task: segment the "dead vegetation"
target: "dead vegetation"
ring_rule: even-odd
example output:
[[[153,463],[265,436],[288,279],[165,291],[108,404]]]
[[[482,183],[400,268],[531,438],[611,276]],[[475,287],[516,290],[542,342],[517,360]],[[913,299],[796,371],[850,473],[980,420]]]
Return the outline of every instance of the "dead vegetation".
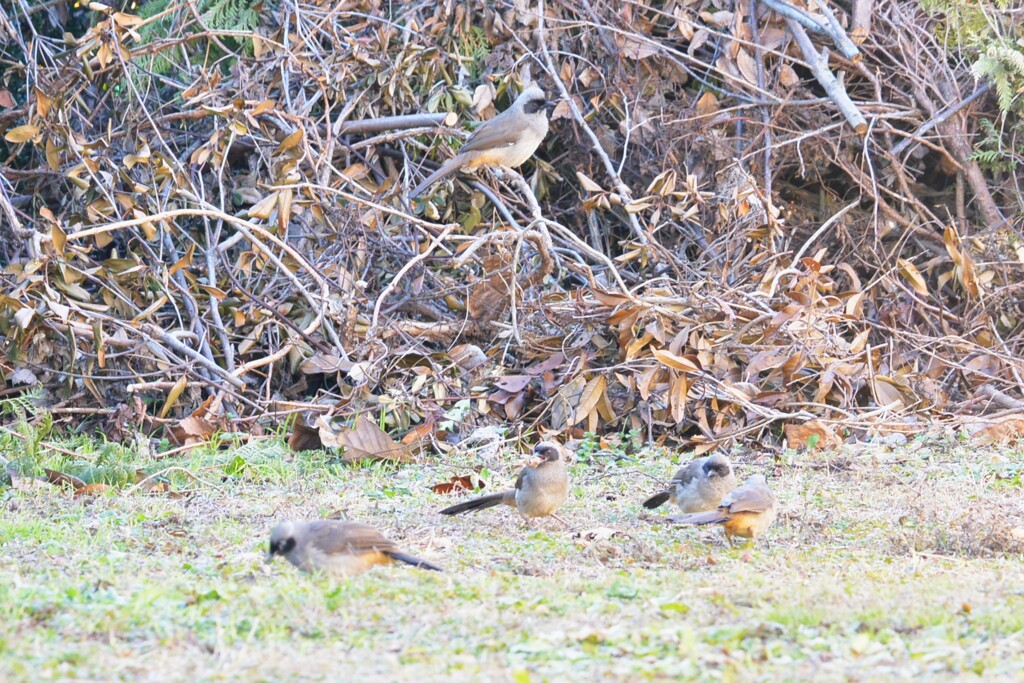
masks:
[[[705,451],[736,440],[786,435],[792,445],[832,444],[894,430],[911,434],[937,422],[961,423],[1022,407],[1021,197],[1013,175],[979,165],[974,144],[983,124],[1001,121],[996,94],[971,74],[970,55],[941,40],[949,19],[907,0],[820,4],[691,0],[667,2],[383,3],[372,0],[269,3],[254,17],[240,10],[231,27],[203,1],[168,0],[140,15],[96,3],[76,8],[61,2],[2,10],[6,79],[1,88],[3,246],[0,250],[0,377],[4,396],[40,386],[56,419],[89,417],[111,438],[162,428],[175,445],[204,440],[219,430],[252,434],[295,414],[294,447],[347,446],[354,455],[405,459],[424,444],[440,450],[494,423],[561,434],[633,430]],[[550,135],[524,179],[513,173],[458,180],[411,204],[404,192],[456,147],[463,121],[494,116],[529,76],[559,98]],[[990,22],[1013,35],[1011,14],[992,7]],[[1003,420],[988,437],[1014,436],[1019,422]]]

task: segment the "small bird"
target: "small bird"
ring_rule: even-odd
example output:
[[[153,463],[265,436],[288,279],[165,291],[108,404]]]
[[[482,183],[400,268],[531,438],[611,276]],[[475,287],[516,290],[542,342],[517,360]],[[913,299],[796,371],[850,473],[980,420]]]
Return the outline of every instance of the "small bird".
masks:
[[[401,552],[374,527],[356,522],[327,519],[311,521],[286,521],[281,523],[272,531],[267,562],[271,561],[275,555],[281,555],[301,570],[309,572],[317,569],[333,576],[350,577],[364,573],[377,564],[401,562],[423,569],[438,571],[443,571],[440,567]]]
[[[732,536],[738,536],[749,539],[754,542],[771,526],[776,516],[776,498],[768,486],[764,475],[753,475],[740,486],[725,496],[715,510],[669,517],[668,520],[675,523],[700,525],[711,524],[721,524],[730,547],[733,547]]]
[[[550,515],[566,526],[570,526],[555,513],[567,498],[569,485],[565,462],[565,449],[555,441],[545,441],[536,445],[532,457],[520,472],[513,489],[484,496],[453,505],[440,511],[441,515],[456,515],[480,510],[503,504],[515,507],[527,525],[532,528],[531,519]]]
[[[468,170],[484,166],[515,168],[521,165],[533,155],[547,134],[549,127],[547,108],[550,103],[544,91],[535,84],[531,84],[518,97],[508,109],[480,125],[467,140],[456,155],[431,174],[410,193],[410,197],[415,198],[436,182],[462,169]]]
[[[729,460],[722,454],[716,453],[706,457],[693,460],[678,470],[671,481],[668,489],[647,499],[643,504],[646,509],[655,509],[669,501],[678,506],[683,513],[693,513],[715,509],[724,496],[736,488],[736,479]]]

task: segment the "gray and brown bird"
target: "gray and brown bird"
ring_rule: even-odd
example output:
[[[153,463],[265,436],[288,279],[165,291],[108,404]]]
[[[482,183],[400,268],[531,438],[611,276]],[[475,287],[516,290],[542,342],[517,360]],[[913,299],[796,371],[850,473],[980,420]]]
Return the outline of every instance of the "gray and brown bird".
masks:
[[[684,513],[694,513],[715,509],[724,496],[736,488],[736,478],[730,462],[724,455],[717,453],[693,460],[679,469],[672,479],[667,489],[647,499],[643,504],[646,509],[654,509],[670,501]]]
[[[410,192],[410,197],[415,198],[436,182],[462,169],[467,170],[486,166],[491,167],[515,168],[521,165],[532,156],[548,133],[549,125],[547,108],[550,103],[544,91],[535,84],[531,84],[518,97],[509,108],[479,126],[461,147],[456,155],[446,162]]]
[[[277,525],[271,534],[268,561],[272,560],[275,555],[281,555],[301,570],[308,572],[318,570],[330,575],[344,577],[356,576],[367,571],[375,565],[399,562],[427,570],[442,571],[440,567],[402,552],[375,528],[362,523],[329,519],[310,521],[286,521]]]
[[[532,527],[532,519],[551,516],[567,526],[566,522],[555,514],[568,496],[569,482],[566,466],[567,452],[558,442],[546,441],[535,445],[533,455],[520,472],[513,489],[476,498],[451,506],[440,511],[441,515],[459,515],[501,505],[514,506],[528,526]]]
[[[776,497],[770,489],[763,475],[754,475],[747,479],[743,484],[726,495],[720,502],[715,510],[668,517],[669,521],[679,524],[692,524],[696,525],[717,524],[722,526],[727,541],[732,547],[734,535],[755,541],[771,526],[776,516]]]

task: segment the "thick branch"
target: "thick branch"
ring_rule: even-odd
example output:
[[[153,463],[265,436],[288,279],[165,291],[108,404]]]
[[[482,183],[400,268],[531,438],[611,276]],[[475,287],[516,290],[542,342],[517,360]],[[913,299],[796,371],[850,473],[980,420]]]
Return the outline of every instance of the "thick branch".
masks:
[[[803,10],[791,5],[783,0],[761,0],[764,4],[780,15],[787,19],[787,22],[796,22],[806,29],[829,37],[843,56],[854,63],[860,62],[863,57],[858,48],[842,28],[834,14],[823,2],[819,2],[819,6],[826,19],[824,23],[818,20]]]
[[[850,35],[855,44],[862,44],[870,33],[871,29],[871,21],[874,8],[874,0],[854,0],[853,5],[851,19],[851,28]]]
[[[445,113],[401,115],[351,121],[347,121],[340,126],[339,134],[375,134],[384,132],[424,127],[452,127],[458,122],[458,115],[453,112]]]
[[[851,126],[860,135],[865,135],[868,129],[867,123],[864,117],[850,98],[845,89],[828,67],[828,52],[826,47],[819,56],[803,26],[795,20],[787,17],[787,24],[803,53],[805,61],[809,64],[816,78]]]

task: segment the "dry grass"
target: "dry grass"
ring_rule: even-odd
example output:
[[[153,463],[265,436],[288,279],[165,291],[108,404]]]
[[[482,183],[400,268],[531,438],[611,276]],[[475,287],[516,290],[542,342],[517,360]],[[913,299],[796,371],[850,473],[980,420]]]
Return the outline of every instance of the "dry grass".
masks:
[[[1019,451],[963,452],[955,448],[913,444],[899,451],[868,450],[782,462],[740,460],[741,475],[763,470],[782,501],[782,513],[766,547],[748,553],[726,549],[717,530],[672,529],[638,504],[675,465],[661,454],[643,453],[635,462],[601,458],[573,465],[574,487],[565,511],[573,533],[552,521],[532,533],[506,508],[449,520],[434,513],[453,498],[429,492],[428,485],[467,470],[468,461],[400,468],[346,469],[302,456],[291,462],[266,457],[236,477],[213,477],[210,453],[183,464],[219,487],[203,486],[189,499],[134,495],[74,499],[57,490],[5,491],[0,522],[0,678],[7,680],[507,680],[880,680],[916,676],[950,679],[976,674],[1011,680],[1024,664],[1020,641],[1024,628],[1021,460]],[[267,533],[276,519],[339,513],[376,524],[410,552],[446,566],[446,574],[385,567],[348,583],[301,575],[286,563],[263,564]],[[511,481],[514,463],[510,457],[506,468],[492,474],[494,486]]]

